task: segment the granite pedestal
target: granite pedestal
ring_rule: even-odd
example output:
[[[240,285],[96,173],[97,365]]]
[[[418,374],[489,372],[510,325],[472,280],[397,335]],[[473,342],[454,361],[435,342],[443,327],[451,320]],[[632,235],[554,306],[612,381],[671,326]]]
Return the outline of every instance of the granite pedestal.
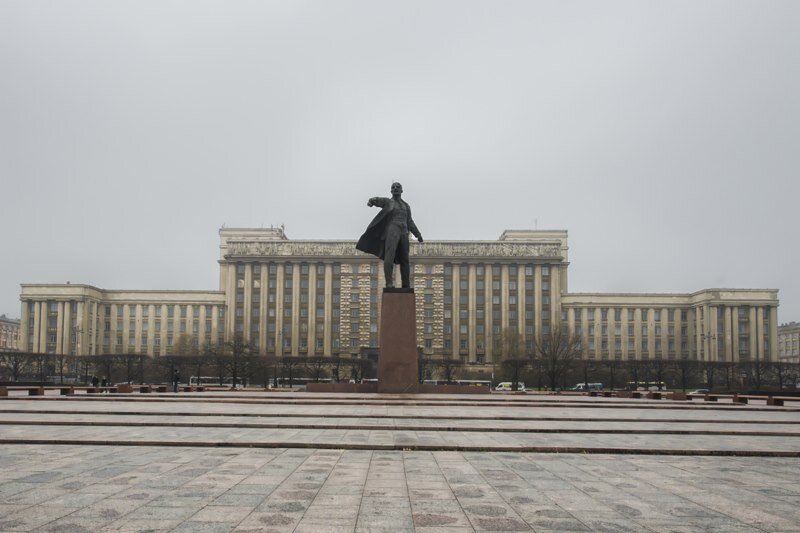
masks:
[[[380,348],[378,364],[378,393],[417,393],[419,379],[418,370],[418,356],[416,338],[416,320],[414,289],[386,288],[383,293],[380,330]]]

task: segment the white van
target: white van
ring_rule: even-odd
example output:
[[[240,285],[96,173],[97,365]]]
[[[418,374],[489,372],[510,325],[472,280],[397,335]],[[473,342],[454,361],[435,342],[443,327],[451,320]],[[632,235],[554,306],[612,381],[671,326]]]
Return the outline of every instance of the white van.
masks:
[[[598,391],[603,390],[603,383],[590,383],[580,382],[582,383],[577,383],[573,390],[578,391]]]
[[[512,382],[500,382],[495,388],[496,391],[511,391],[513,390],[512,386]],[[518,391],[526,391],[524,382],[518,382]]]

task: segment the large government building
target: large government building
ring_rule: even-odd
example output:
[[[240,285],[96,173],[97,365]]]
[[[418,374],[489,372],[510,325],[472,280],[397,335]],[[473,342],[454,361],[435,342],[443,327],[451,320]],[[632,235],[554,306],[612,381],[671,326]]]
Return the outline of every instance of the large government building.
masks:
[[[20,346],[19,338],[20,334],[20,320],[9,318],[4,314],[0,316],[0,350],[13,351],[19,350]]]
[[[778,327],[778,357],[781,362],[800,364],[800,323],[794,322],[789,322]]]
[[[776,360],[778,342],[777,289],[706,289],[688,294],[569,293],[567,231],[506,230],[497,241],[434,241],[411,245],[413,285],[417,301],[417,343],[423,352],[434,357],[457,358],[477,367],[497,359],[503,330],[516,329],[530,350],[536,338],[560,327],[580,337],[585,359],[688,359],[708,361]],[[261,353],[303,357],[357,355],[377,346],[383,281],[382,266],[375,257],[356,251],[354,241],[290,240],[281,229],[220,229],[219,291],[121,291],[76,284],[22,284],[21,348],[26,351],[75,354],[142,353],[157,357],[170,354],[178,337],[187,334],[198,348],[243,336]]]

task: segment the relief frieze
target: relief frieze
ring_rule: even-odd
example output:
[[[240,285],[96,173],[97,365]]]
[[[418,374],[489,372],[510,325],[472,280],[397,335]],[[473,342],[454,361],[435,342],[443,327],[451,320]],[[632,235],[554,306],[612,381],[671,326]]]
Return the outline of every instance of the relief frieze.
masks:
[[[423,244],[411,243],[410,253],[412,257],[429,258],[452,257],[485,258],[516,258],[529,257],[562,259],[561,245],[556,243],[518,243],[496,242],[427,242]],[[355,249],[355,243],[351,241],[312,241],[274,242],[228,241],[226,258],[241,257],[291,257],[295,256],[308,257],[368,257],[368,255]]]

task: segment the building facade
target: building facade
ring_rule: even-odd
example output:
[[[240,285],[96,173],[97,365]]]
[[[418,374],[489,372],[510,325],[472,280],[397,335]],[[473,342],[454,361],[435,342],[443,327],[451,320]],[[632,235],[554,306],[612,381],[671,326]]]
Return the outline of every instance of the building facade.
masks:
[[[800,363],[800,323],[794,322],[789,323],[778,326],[778,340],[779,352],[778,356],[780,361],[790,363]]]
[[[16,351],[20,349],[20,320],[7,318],[5,314],[0,315],[0,350],[7,351]]]
[[[777,289],[709,289],[689,294],[570,294],[568,290],[568,248],[566,231],[506,230],[497,241],[429,241],[411,244],[413,286],[417,301],[417,342],[423,352],[433,357],[457,358],[478,368],[497,359],[504,330],[516,330],[529,350],[536,339],[558,328],[580,337],[584,359],[615,359],[686,358],[712,361],[775,360],[777,356]],[[259,353],[305,357],[360,354],[364,349],[377,348],[383,280],[382,265],[375,257],[356,251],[354,241],[289,240],[282,229],[225,229],[220,230],[219,291],[108,291],[85,285],[22,285],[22,343],[25,350],[74,353],[144,353],[154,356],[169,355],[179,334],[189,335],[196,346],[219,343],[241,334]]]

